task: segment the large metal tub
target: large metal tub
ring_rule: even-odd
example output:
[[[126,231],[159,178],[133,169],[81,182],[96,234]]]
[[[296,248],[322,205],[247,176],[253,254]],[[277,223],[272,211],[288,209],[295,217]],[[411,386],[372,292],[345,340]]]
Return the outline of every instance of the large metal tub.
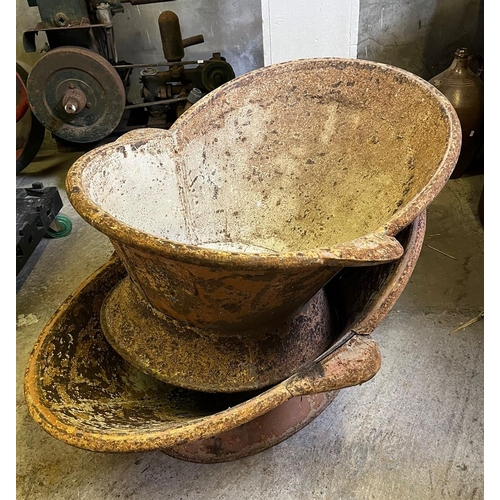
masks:
[[[104,452],[129,452],[161,450],[175,457],[198,462],[216,462],[232,460],[261,451],[280,442],[299,430],[321,413],[333,400],[338,390],[365,382],[377,373],[381,362],[379,347],[369,335],[382,321],[396,302],[409,280],[421,250],[425,231],[425,213],[397,236],[406,252],[399,261],[375,267],[347,268],[337,275],[326,288],[329,306],[339,322],[339,336],[353,335],[349,342],[338,349],[329,348],[320,357],[297,374],[266,390],[249,393],[225,394],[211,394],[181,389],[165,384],[138,371],[117,354],[103,336],[99,323],[100,307],[109,290],[127,274],[120,261],[115,257],[84,282],[61,306],[46,326],[35,345],[27,366],[25,378],[25,393],[28,410],[35,421],[52,436],[68,444],[88,450]]]
[[[191,389],[228,392],[263,388],[288,376],[321,353],[329,342],[330,320],[320,291],[343,267],[375,265],[401,258],[402,248],[394,236],[420,214],[444,186],[459,156],[461,136],[459,121],[450,102],[429,83],[401,69],[361,60],[315,59],[284,63],[256,70],[227,83],[192,106],[168,131],[151,129],[129,132],[113,143],[95,149],[78,159],[67,174],[68,198],[83,218],[109,237],[129,274],[108,297],[101,318],[104,334],[118,352],[138,368],[166,382]],[[275,339],[278,346],[267,358],[277,360],[272,369],[259,363],[263,348]],[[253,353],[242,363],[237,362],[241,352]],[[257,342],[259,349],[248,348],[248,343]],[[212,356],[218,363],[204,363]],[[322,333],[311,339],[311,331]],[[177,345],[175,352],[164,347]],[[315,319],[314,329],[306,327]],[[298,332],[290,326],[295,321]]]

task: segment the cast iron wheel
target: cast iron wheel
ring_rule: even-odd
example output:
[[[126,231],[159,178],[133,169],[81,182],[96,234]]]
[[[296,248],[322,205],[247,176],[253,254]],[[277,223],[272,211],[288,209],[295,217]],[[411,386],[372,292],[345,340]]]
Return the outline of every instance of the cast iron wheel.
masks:
[[[114,67],[103,57],[92,50],[80,47],[65,46],[52,49],[35,64],[29,75],[27,83],[28,98],[33,111],[41,123],[56,137],[74,143],[92,143],[103,139],[117,127],[123,115],[126,98],[123,82]]]
[[[202,84],[208,92],[214,90],[223,84],[235,78],[235,74],[230,64],[222,59],[210,59],[203,68],[201,78]]]
[[[28,74],[22,66],[16,63],[16,77],[20,92],[19,101],[16,106],[16,123],[24,119],[29,122],[30,129],[27,138],[19,148],[16,145],[16,174],[22,171],[33,161],[40,149],[45,136],[45,128],[37,119],[30,108],[24,104],[25,98],[27,103],[27,95],[25,86],[28,78]]]

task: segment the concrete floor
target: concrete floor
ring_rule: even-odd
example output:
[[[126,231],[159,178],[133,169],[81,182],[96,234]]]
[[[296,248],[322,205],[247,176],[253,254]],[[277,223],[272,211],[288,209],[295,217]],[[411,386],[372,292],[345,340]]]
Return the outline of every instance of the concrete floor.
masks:
[[[44,241],[20,277],[17,300],[17,499],[82,499],[93,500],[132,498],[136,500],[175,499],[212,499],[375,500],[480,499],[484,497],[483,475],[483,320],[455,333],[450,333],[457,327],[479,314],[484,308],[483,279],[483,229],[476,214],[484,176],[476,175],[450,181],[429,208],[426,241],[411,280],[394,308],[373,334],[383,354],[382,367],[377,375],[364,385],[342,390],[330,407],[308,426],[284,442],[262,453],[230,463],[207,465],[184,462],[158,452],[123,454],[101,454],[74,448],[53,438],[34,423],[27,411],[22,389],[25,365],[34,343],[54,311],[82,281],[110,257],[112,248],[108,240],[79,217],[68,202],[64,190],[65,173],[79,153],[59,154],[52,140],[47,139],[36,160],[17,177],[17,186],[28,186],[35,181],[59,188],[65,206],[60,212],[72,218],[73,230],[69,237]]]

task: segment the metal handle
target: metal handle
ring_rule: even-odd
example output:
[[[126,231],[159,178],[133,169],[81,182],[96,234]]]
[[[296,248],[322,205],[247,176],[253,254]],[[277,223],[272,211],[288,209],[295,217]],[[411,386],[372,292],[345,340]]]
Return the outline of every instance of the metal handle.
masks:
[[[381,364],[381,354],[376,342],[367,336],[354,335],[349,341],[322,361],[314,364],[305,371],[297,373],[286,382],[286,390],[294,397],[332,391],[361,384],[369,380],[379,371]]]
[[[321,249],[318,253],[318,257],[324,260],[325,265],[331,264],[337,266],[357,266],[368,265],[391,262],[401,257],[405,251],[397,239],[384,233],[378,232],[363,236],[349,242],[337,245],[330,249]]]
[[[201,35],[196,35],[183,39],[182,42],[184,48],[199,44],[204,43],[204,36],[200,34]]]

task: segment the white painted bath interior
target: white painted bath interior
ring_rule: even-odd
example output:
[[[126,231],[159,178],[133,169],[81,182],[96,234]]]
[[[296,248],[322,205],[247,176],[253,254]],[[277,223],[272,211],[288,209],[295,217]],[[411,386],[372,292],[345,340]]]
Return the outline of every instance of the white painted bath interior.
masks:
[[[262,7],[264,64],[268,65],[294,59],[316,57],[336,57],[357,58],[359,12],[359,0],[261,0]]]

